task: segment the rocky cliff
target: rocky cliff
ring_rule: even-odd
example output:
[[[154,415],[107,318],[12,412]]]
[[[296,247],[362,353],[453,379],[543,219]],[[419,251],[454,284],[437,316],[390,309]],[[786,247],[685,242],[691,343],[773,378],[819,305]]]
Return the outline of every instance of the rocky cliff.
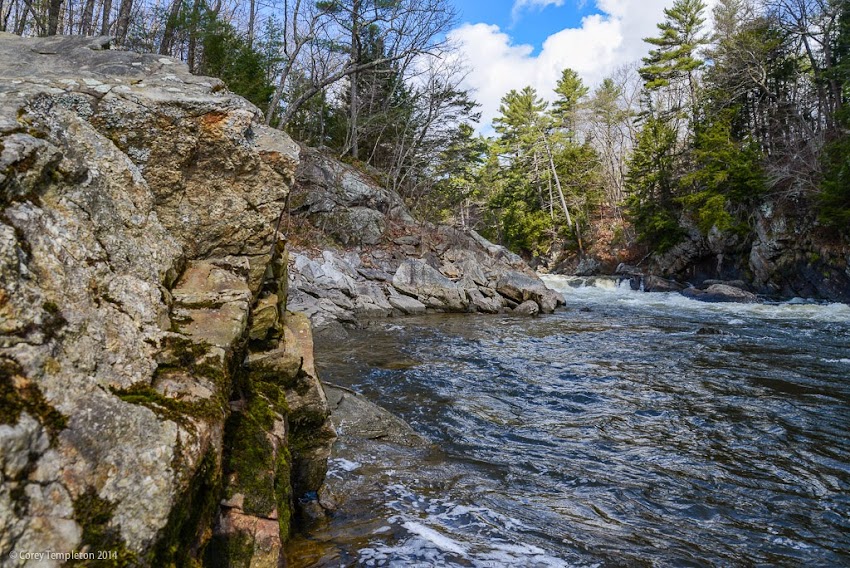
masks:
[[[168,58],[108,50],[108,39],[60,38],[24,39],[0,33],[0,303],[0,566],[27,565],[26,553],[108,553],[108,562],[83,560],[92,565],[183,565],[191,562],[226,563],[229,556],[245,566],[277,566],[298,500],[317,491],[334,431],[312,361],[312,343],[307,319],[286,313],[287,257],[278,225],[298,161],[299,149],[285,134],[262,127],[258,109],[226,91],[220,80],[191,76],[183,64]],[[60,557],[37,565],[61,565]]]
[[[783,298],[802,297],[844,302],[850,302],[850,244],[838,234],[826,230],[818,224],[811,207],[793,199],[768,201],[755,212],[751,220],[752,234],[724,233],[712,228],[708,235],[702,235],[698,229],[683,220],[683,226],[688,229],[688,235],[668,252],[653,257],[647,267],[649,272],[698,286],[718,280],[743,282],[753,291],[770,297]]]
[[[683,216],[678,219],[683,235],[677,244],[662,254],[635,243],[627,244],[628,239],[612,239],[611,231],[606,231],[607,219],[593,226],[593,239],[585,250],[587,256],[579,257],[572,251],[556,251],[551,258],[539,259],[551,272],[590,276],[614,274],[630,279],[633,288],[648,291],[681,291],[693,286],[694,297],[703,298],[698,292],[721,283],[731,283],[734,287],[774,299],[806,298],[850,303],[850,242],[847,236],[826,228],[818,223],[814,207],[799,196],[770,198],[753,212],[746,227],[723,231],[713,228],[705,235],[692,219]]]
[[[74,553],[82,565],[170,565],[279,566],[295,520],[323,514],[320,498],[330,447],[336,435],[313,360],[312,326],[333,330],[391,316],[439,311],[535,314],[552,311],[562,302],[519,257],[471,232],[414,221],[400,196],[381,187],[370,175],[314,149],[300,148],[282,132],[263,127],[259,110],[226,90],[219,80],[191,75],[182,63],[169,58],[109,50],[108,38],[23,38],[0,33],[0,304],[0,566],[57,566]],[[58,554],[50,559],[32,555],[47,551]]]

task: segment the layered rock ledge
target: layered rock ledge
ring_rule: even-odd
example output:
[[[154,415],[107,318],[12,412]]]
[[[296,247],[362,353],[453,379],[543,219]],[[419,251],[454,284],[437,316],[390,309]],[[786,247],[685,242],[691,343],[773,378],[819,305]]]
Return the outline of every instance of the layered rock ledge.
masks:
[[[561,295],[549,289],[519,256],[486,240],[475,231],[418,221],[413,218],[398,195],[382,186],[367,174],[347,165],[316,149],[304,148],[291,198],[291,215],[300,225],[300,233],[313,236],[313,242],[294,246],[290,261],[289,308],[307,314],[317,330],[360,325],[389,317],[434,312],[465,312],[534,314],[552,312],[564,302]]]
[[[219,80],[191,75],[182,63],[169,58],[108,50],[108,38],[22,38],[0,33],[0,297],[0,566],[24,565],[9,554],[13,551],[113,551],[116,565],[181,565],[230,554],[253,566],[277,566],[299,498],[319,489],[334,432],[312,360],[312,342],[307,319],[286,313],[287,256],[276,228],[292,183],[300,149],[283,133],[263,127],[258,109],[226,91]]]

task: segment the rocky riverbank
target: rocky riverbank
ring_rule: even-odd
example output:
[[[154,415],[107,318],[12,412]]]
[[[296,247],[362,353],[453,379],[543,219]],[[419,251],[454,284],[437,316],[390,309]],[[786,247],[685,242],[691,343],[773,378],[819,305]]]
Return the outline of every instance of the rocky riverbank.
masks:
[[[850,303],[850,242],[833,230],[828,230],[819,224],[811,207],[792,197],[773,199],[756,210],[751,219],[749,233],[729,231],[724,233],[714,228],[706,235],[686,217],[679,220],[685,234],[678,243],[666,252],[652,254],[638,246],[614,246],[605,240],[604,226],[593,235],[600,239],[593,243],[581,261],[567,254],[550,262],[549,267],[554,273],[573,274],[579,276],[614,275],[630,277],[637,289],[649,291],[667,291],[694,288],[690,293],[700,296],[698,292],[718,284],[724,284],[772,299],[790,299],[796,297]]]

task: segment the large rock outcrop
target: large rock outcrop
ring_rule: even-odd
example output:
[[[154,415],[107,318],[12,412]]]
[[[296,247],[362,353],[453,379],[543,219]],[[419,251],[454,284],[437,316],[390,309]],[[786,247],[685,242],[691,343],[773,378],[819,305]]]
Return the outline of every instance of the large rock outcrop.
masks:
[[[548,288],[520,257],[501,246],[491,243],[475,232],[415,221],[397,194],[381,186],[366,174],[316,149],[303,148],[291,204],[292,215],[310,224],[302,233],[319,237],[295,247],[290,266],[290,308],[308,315],[317,330],[340,324],[352,326],[397,315],[412,315],[430,312],[464,312],[507,313],[528,301],[536,303],[539,310],[530,310],[527,305],[520,314],[552,313],[564,298]]]
[[[114,550],[117,565],[181,565],[209,554],[237,554],[244,565],[276,567],[299,494],[318,490],[332,432],[325,398],[313,368],[309,325],[286,312],[287,258],[277,227],[297,166],[299,149],[285,134],[263,127],[258,109],[226,91],[221,81],[191,75],[183,64],[169,58],[108,50],[108,39],[60,38],[25,39],[0,33],[0,295],[0,566],[24,565],[9,554],[13,551]]]
[[[302,151],[303,159],[298,170],[298,175],[291,199],[291,206],[294,213],[306,216],[312,224],[345,245],[374,245],[379,243],[390,222],[394,220],[413,222],[401,198],[395,193],[378,186],[374,180],[360,170],[345,164],[317,149],[304,147]]]

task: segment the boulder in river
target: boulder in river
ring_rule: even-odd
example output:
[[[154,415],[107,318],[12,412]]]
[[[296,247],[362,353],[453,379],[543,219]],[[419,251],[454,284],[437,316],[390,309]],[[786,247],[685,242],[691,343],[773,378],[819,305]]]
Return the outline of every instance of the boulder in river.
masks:
[[[517,315],[534,316],[539,314],[540,308],[536,302],[532,300],[527,300],[512,310],[512,313]]]
[[[685,286],[675,281],[662,278],[658,276],[649,275],[642,278],[643,288],[645,292],[678,292],[686,288]]]
[[[742,289],[724,284],[713,284],[705,290],[701,290],[694,288],[687,288],[680,293],[689,298],[705,302],[718,303],[753,303],[758,301],[758,298],[753,294]]]

